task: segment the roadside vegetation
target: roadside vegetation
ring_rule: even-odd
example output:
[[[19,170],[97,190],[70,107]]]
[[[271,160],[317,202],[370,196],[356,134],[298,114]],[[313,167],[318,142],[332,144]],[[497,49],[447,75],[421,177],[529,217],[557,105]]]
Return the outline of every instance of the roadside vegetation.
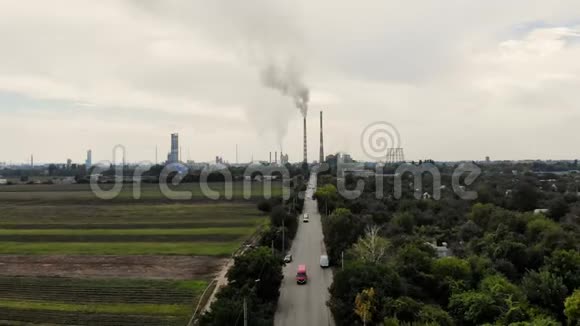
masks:
[[[329,213],[322,218],[328,252],[337,269],[332,287],[329,305],[338,325],[477,325],[579,325],[580,250],[580,203],[577,191],[579,176],[572,174],[540,174],[534,172],[534,166],[501,164],[482,167],[484,172],[471,188],[479,191],[479,199],[471,201],[460,200],[450,189],[450,167],[441,166],[443,183],[441,200],[437,201],[425,196],[415,200],[411,174],[403,178],[403,198],[395,200],[392,192],[393,178],[385,177],[384,199],[376,199],[373,178],[366,179],[365,192],[356,200],[343,200],[336,191],[336,175],[331,173],[321,177],[317,196],[321,213]],[[432,178],[425,174],[421,194],[432,191]],[[347,187],[353,189],[358,178],[349,174],[346,178]]]
[[[280,197],[262,201],[257,204],[259,210],[269,214],[269,226],[260,235],[259,243],[262,245],[257,248],[251,248],[242,255],[235,258],[234,265],[227,274],[228,284],[218,292],[217,299],[210,307],[210,311],[199,318],[199,324],[205,326],[228,326],[243,325],[243,319],[244,301],[247,307],[248,325],[265,326],[273,325],[281,285],[283,277],[282,270],[284,254],[290,247],[298,228],[298,216],[302,210],[304,199],[300,196],[300,192],[306,190],[305,178],[297,178],[290,198],[284,202]]]

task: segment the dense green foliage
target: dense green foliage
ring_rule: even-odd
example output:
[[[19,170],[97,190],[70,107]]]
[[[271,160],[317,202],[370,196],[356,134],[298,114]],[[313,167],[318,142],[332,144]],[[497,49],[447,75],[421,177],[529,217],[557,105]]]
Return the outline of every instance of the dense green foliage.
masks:
[[[260,247],[235,258],[235,263],[228,273],[229,284],[218,293],[217,301],[212,304],[211,311],[201,317],[200,325],[221,325],[225,326],[241,324],[241,319],[244,299],[248,305],[249,325],[272,325],[276,304],[279,294],[279,290],[282,280],[282,264],[279,257],[272,255],[271,250],[265,247]]]
[[[385,196],[377,198],[374,178],[346,177],[347,189],[360,180],[365,180],[365,192],[356,200],[345,200],[335,192],[336,178],[329,174],[322,178],[317,196],[321,213],[329,212],[323,218],[325,240],[331,261],[340,262],[341,253],[346,252],[344,268],[336,271],[329,304],[338,325],[362,325],[361,318],[354,312],[356,296],[372,287],[375,291],[373,322],[388,325],[546,325],[577,324],[579,319],[580,255],[580,199],[576,192],[579,179],[576,175],[532,174],[527,166],[506,164],[484,166],[484,172],[470,188],[480,194],[476,200],[461,200],[449,187],[451,168],[441,165],[443,187],[440,200],[415,199],[411,175],[403,176],[403,197],[397,201],[392,195],[393,177],[384,177]],[[368,255],[376,255],[376,245],[371,253],[361,253],[361,242],[380,244],[388,248],[379,260],[368,260]],[[422,191],[432,192],[433,176],[425,175]],[[371,226],[378,230],[383,240],[369,240]],[[533,212],[537,209],[547,209],[543,213]]]

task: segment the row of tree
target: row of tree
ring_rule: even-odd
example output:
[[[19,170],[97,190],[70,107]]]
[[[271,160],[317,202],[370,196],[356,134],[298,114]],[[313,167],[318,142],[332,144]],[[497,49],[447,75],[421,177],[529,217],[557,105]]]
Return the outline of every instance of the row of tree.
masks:
[[[377,199],[371,182],[367,182],[364,193],[356,200],[345,200],[336,192],[336,179],[331,175],[325,176],[316,194],[323,217],[325,240],[331,261],[345,266],[336,271],[329,304],[338,325],[376,324],[393,325],[547,325],[576,324],[580,322],[580,253],[580,209],[576,193],[556,191],[551,187],[542,186],[543,181],[532,176],[514,179],[512,174],[487,174],[483,174],[473,188],[491,190],[475,201],[462,201],[451,192],[443,191],[441,201],[417,199],[410,195],[396,201],[391,197]],[[546,215],[531,212],[544,204],[549,209]],[[555,177],[550,184],[570,180]],[[346,183],[354,187],[356,177]]]
[[[272,325],[282,279],[283,254],[289,248],[298,228],[298,221],[297,214],[303,210],[304,198],[300,194],[306,187],[303,177],[299,176],[293,182],[294,187],[289,199],[285,201],[278,197],[260,201],[256,206],[261,212],[268,213],[270,218],[268,226],[260,235],[258,248],[247,251],[242,255],[235,258],[234,265],[227,273],[228,285],[218,292],[217,299],[212,305],[210,312],[203,315],[200,321],[200,325],[213,326],[228,326],[243,325],[243,313],[245,301],[247,312],[247,324],[258,326]]]

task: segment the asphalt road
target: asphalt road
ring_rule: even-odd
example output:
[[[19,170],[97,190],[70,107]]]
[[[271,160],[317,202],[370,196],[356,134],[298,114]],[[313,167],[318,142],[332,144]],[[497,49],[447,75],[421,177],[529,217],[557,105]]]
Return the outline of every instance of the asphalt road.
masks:
[[[287,264],[283,271],[284,277],[274,323],[277,326],[323,326],[334,325],[334,321],[326,303],[329,298],[328,289],[332,283],[332,270],[320,268],[320,256],[326,252],[323,240],[321,218],[317,208],[317,202],[311,199],[316,186],[316,175],[313,171],[309,183],[311,187],[307,190],[304,208],[304,212],[308,214],[310,222],[304,224],[301,217],[299,227],[290,252],[293,256],[293,262]],[[305,264],[307,269],[308,281],[305,285],[297,285],[295,277],[299,264]]]

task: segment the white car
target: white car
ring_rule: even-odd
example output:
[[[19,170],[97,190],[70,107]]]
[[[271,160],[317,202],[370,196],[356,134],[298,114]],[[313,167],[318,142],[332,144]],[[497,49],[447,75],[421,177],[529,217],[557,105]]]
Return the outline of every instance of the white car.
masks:
[[[303,216],[303,222],[305,223],[309,222],[309,219],[308,214],[305,213]]]
[[[329,267],[329,259],[327,255],[321,255],[320,258],[320,265],[322,268],[326,268]]]

